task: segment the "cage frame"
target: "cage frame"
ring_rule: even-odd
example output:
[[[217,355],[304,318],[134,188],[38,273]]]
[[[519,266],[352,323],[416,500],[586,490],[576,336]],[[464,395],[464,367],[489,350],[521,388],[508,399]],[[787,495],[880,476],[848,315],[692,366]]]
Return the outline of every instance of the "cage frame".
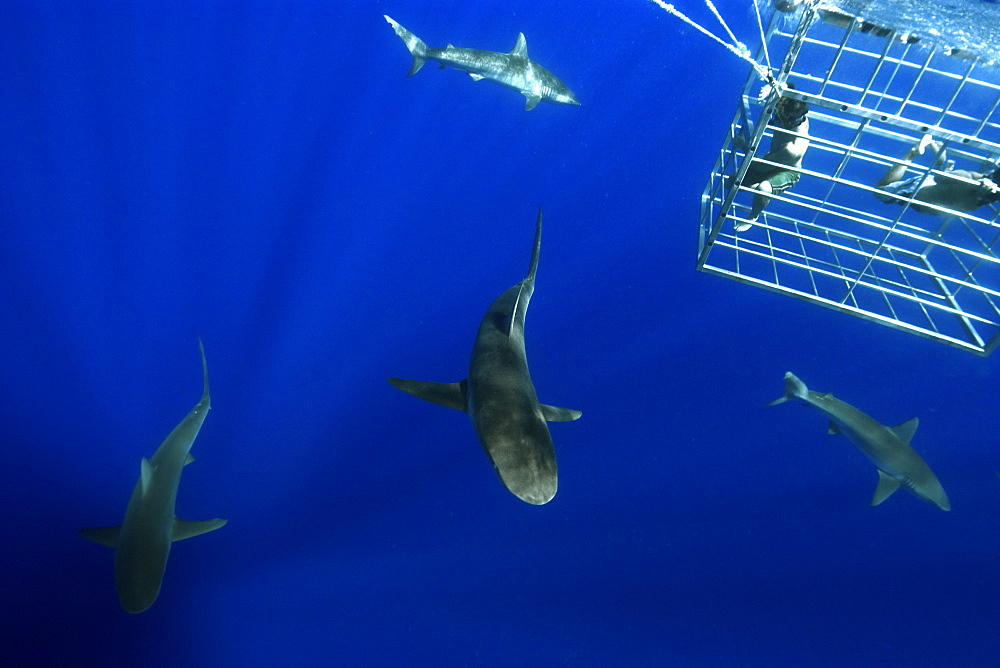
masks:
[[[697,270],[765,289],[945,343],[984,356],[1000,345],[1000,228],[995,204],[965,214],[917,201],[919,208],[937,208],[937,216],[917,212],[910,197],[898,196],[901,205],[885,215],[874,197],[878,189],[851,174],[851,168],[876,169],[896,164],[900,159],[869,147],[874,141],[907,142],[928,133],[945,146],[949,156],[981,168],[1000,157],[1000,101],[1000,71],[973,57],[953,55],[947,46],[894,34],[870,35],[870,25],[857,18],[833,28],[828,20],[837,7],[816,1],[805,4],[793,31],[787,30],[788,16],[773,10],[757,58],[759,63],[788,41],[769,94],[761,100],[751,94],[761,83],[755,71],[749,74],[725,139],[702,195],[696,266]],[[733,230],[754,191],[741,183],[752,161],[770,164],[757,155],[762,143],[774,133],[775,105],[782,96],[803,100],[810,106],[810,145],[799,173],[813,185],[809,193],[798,186],[772,197],[767,209],[748,234]],[[913,164],[906,171],[913,176],[959,179],[939,167]],[[825,52],[826,71],[818,73],[799,67],[801,56]],[[927,83],[953,86],[939,105],[925,98]],[[985,108],[980,118],[962,109],[963,105],[983,97]],[[809,163],[818,155],[835,161],[833,170],[822,171]],[[869,72],[842,63],[870,63]],[[826,136],[846,132],[849,142]],[[786,86],[791,79],[799,85],[794,90]],[[853,203],[868,198],[862,209]],[[815,194],[826,183],[826,194]]]

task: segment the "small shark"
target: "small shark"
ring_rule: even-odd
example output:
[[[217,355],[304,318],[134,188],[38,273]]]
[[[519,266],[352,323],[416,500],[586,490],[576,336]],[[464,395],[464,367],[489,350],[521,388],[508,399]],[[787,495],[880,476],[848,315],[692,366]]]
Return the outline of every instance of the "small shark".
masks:
[[[528,274],[522,281],[505,291],[491,304],[480,325],[472,351],[468,379],[455,383],[441,383],[387,378],[394,387],[422,399],[447,407],[465,411],[470,417],[478,438],[505,486],[515,495],[527,503],[541,505],[551,500],[557,492],[557,468],[553,444],[546,421],[572,421],[582,416],[580,411],[540,404],[530,377],[525,353],[524,326],[528,305],[534,289],[541,242],[542,215],[539,209],[533,250]]]
[[[194,460],[189,452],[210,408],[208,372],[203,345],[199,339],[203,371],[204,387],[200,401],[166,438],[151,459],[142,458],[139,478],[129,500],[122,525],[114,527],[83,529],[79,532],[84,538],[115,549],[115,576],[117,593],[122,607],[129,613],[139,613],[149,608],[158,596],[172,542],[200,535],[224,526],[228,520],[184,521],[175,516],[175,501],[183,467]]]
[[[829,433],[842,433],[861,449],[876,465],[879,475],[879,481],[871,502],[872,506],[879,505],[902,485],[919,497],[946,511],[950,510],[950,502],[937,477],[909,444],[918,426],[918,419],[914,418],[893,427],[884,426],[863,412],[829,394],[810,391],[804,383],[791,372],[787,372],[784,377],[785,383],[785,395],[767,405],[776,405],[791,399],[798,399],[818,409],[829,418]]]
[[[526,97],[526,110],[534,109],[541,101],[557,104],[580,105],[580,101],[566,85],[545,68],[529,59],[524,34],[520,33],[513,49],[508,53],[454,47],[450,44],[442,49],[430,48],[410,31],[388,16],[383,16],[405,44],[413,57],[413,63],[407,75],[412,76],[420,70],[429,58],[441,62],[441,69],[450,66],[468,73],[474,81],[487,79],[519,92]]]

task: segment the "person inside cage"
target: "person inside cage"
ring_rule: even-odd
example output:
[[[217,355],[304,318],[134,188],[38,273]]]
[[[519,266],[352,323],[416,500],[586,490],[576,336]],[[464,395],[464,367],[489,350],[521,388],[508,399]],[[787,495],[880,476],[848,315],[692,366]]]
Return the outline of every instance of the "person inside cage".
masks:
[[[752,226],[769,202],[772,194],[779,194],[791,188],[800,178],[803,157],[809,145],[808,131],[809,127],[807,102],[782,96],[775,104],[774,123],[781,129],[774,132],[768,151],[762,159],[779,165],[768,165],[755,158],[751,163],[740,184],[758,192],[754,196],[750,215],[746,221],[736,222],[734,226],[736,232],[746,231]],[[794,84],[787,82],[787,88],[794,90]]]
[[[884,203],[908,204],[917,212],[929,215],[947,215],[951,211],[967,213],[1000,200],[1000,168],[990,173],[953,169],[954,162],[947,159],[943,145],[927,133],[897,162],[891,166],[875,186],[879,190],[874,195]],[[923,155],[929,147],[937,154],[932,168],[947,174],[935,174],[927,172],[904,178],[907,168],[917,156]]]

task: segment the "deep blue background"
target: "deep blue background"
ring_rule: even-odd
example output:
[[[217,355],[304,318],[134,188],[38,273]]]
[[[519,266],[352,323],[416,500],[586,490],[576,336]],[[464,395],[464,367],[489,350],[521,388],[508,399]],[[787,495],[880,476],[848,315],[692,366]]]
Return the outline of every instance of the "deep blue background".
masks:
[[[748,71],[745,64],[648,2],[231,2],[6,2],[0,12],[0,438],[4,455],[0,473],[0,650],[11,665],[273,666],[278,665],[982,665],[996,661],[998,610],[997,356],[988,359],[693,271],[700,195]],[[551,426],[560,464],[560,492],[548,506],[529,507],[502,488],[464,416],[408,397],[384,382],[387,375],[445,381],[463,379],[473,336],[489,301],[525,274],[538,205],[546,212],[541,262],[527,329],[529,359],[541,401],[583,410],[582,420]],[[174,546],[159,601],[139,617],[122,612],[114,595],[111,551],[80,539],[77,528],[119,523],[140,465],[200,396],[197,337],[207,349],[214,404],[180,486],[177,515],[192,520],[227,517],[225,529]],[[914,445],[940,476],[955,509],[946,514],[904,492],[871,509],[876,471],[846,439],[827,435],[819,414],[794,405],[764,408],[781,390],[786,369],[891,424],[921,417]],[[540,106],[527,114],[518,93],[431,65],[407,80],[410,57],[381,15],[387,13],[428,42],[506,51],[523,30],[531,57],[561,77],[583,101],[583,107]],[[719,7],[749,44],[755,41],[750,4],[730,0]],[[708,25],[706,9],[692,1],[684,9]]]

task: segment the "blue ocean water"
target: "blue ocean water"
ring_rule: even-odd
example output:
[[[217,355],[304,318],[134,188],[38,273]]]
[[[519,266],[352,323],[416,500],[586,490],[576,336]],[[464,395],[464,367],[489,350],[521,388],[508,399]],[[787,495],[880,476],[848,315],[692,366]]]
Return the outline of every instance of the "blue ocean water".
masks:
[[[273,666],[278,665],[990,665],[998,651],[997,417],[995,392],[999,362],[694,271],[699,197],[736,103],[748,66],[649,2],[184,2],[7,2],[0,14],[0,342],[6,355],[0,372],[2,653],[9,665]],[[525,275],[539,205],[546,216],[540,265],[525,336],[533,378],[541,401],[584,411],[580,421],[551,425],[560,469],[560,493],[546,506],[530,507],[503,489],[464,416],[397,392],[385,376],[454,381],[464,378],[475,329],[491,300]],[[214,403],[180,485],[176,514],[185,519],[228,518],[226,528],[174,545],[159,601],[137,617],[121,611],[114,592],[112,551],[80,539],[77,528],[119,524],[140,465],[201,396],[198,337],[206,347]],[[807,407],[763,405],[780,395],[785,370],[891,424],[921,417],[913,444],[938,474],[953,503],[947,514],[902,491],[877,508],[868,507],[877,474],[860,452]],[[390,15],[428,42],[506,51],[524,31],[530,56],[569,84],[584,105],[525,110],[520,94],[432,65],[407,80],[410,57],[381,15]],[[748,43],[755,33],[750,4],[733,0],[718,5]],[[687,12],[708,25],[708,10],[692,1]]]

